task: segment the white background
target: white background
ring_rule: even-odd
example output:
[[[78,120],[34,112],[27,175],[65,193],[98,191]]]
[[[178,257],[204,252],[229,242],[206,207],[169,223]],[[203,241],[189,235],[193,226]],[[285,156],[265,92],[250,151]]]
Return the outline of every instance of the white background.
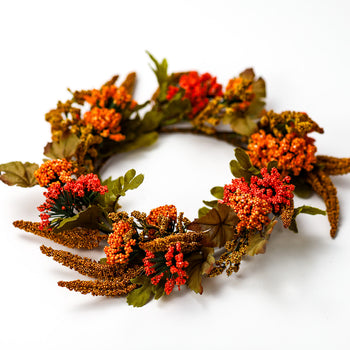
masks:
[[[277,111],[290,110],[305,111],[326,130],[325,135],[315,135],[319,154],[349,156],[349,122],[350,4],[347,0],[315,1],[145,1],[101,1],[1,1],[0,10],[0,163],[16,160],[41,163],[43,146],[50,140],[49,124],[44,121],[44,114],[55,106],[58,99],[64,101],[70,97],[68,90],[97,88],[115,74],[125,75],[135,69],[139,77],[136,98],[140,103],[149,98],[156,87],[156,81],[150,68],[146,49],[159,59],[167,57],[170,71],[191,70],[213,73],[222,84],[249,66],[267,81],[267,108]],[[187,349],[191,347],[201,349],[349,349],[350,244],[350,203],[349,176],[332,178],[338,189],[341,208],[341,220],[338,238],[330,239],[328,222],[325,217],[300,217],[298,236],[278,226],[271,238],[266,254],[245,260],[238,275],[205,280],[203,296],[197,295],[185,289],[159,301],[154,301],[139,309],[128,306],[124,299],[85,296],[58,287],[56,281],[84,278],[41,254],[39,248],[43,244],[62,249],[57,245],[14,228],[11,223],[16,219],[37,220],[37,206],[43,202],[42,189],[24,189],[0,185],[1,265],[0,310],[0,349],[14,349],[18,346],[29,349]],[[132,167],[145,174],[145,182],[139,190],[131,192],[122,202],[126,210],[138,209],[145,211],[162,204],[174,204],[191,219],[195,218],[202,199],[211,199],[210,188],[230,182],[229,162],[233,157],[233,149],[229,145],[203,137],[174,135],[163,137],[152,147],[116,157],[105,170],[103,176],[118,176]],[[102,248],[93,252],[79,251],[81,255],[98,259],[103,256]],[[304,203],[324,208],[322,201],[315,196]]]

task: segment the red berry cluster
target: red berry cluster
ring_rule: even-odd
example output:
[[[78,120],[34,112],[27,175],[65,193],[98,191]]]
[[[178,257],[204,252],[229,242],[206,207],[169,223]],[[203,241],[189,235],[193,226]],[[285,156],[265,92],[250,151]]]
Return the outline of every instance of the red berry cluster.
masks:
[[[279,214],[282,208],[291,204],[290,200],[293,198],[294,185],[288,185],[291,178],[287,176],[280,181],[280,174],[276,168],[273,168],[270,174],[265,167],[261,171],[262,179],[256,176],[252,176],[249,184],[242,178],[232,180],[232,183],[224,186],[224,196],[222,202],[232,207],[241,221],[237,226],[237,231],[241,232],[244,228],[261,230],[264,224],[266,224],[271,220],[266,216],[270,213]]]
[[[108,190],[107,186],[101,186],[101,182],[96,174],[91,173],[86,175],[81,175],[77,180],[73,180],[68,182],[63,186],[63,190],[69,192],[78,197],[83,197],[87,194],[93,192],[97,192],[104,195]]]
[[[44,196],[46,197],[46,201],[37,208],[41,212],[40,216],[41,220],[41,229],[51,226],[59,226],[59,220],[49,220],[52,219],[57,219],[75,216],[80,211],[89,206],[96,198],[98,194],[103,194],[107,192],[107,186],[102,186],[97,175],[90,173],[92,174],[82,175],[76,180],[71,179],[63,185],[59,182],[52,183],[48,188],[47,192],[44,192]]]
[[[289,186],[288,183],[292,180],[288,175],[281,180],[280,179],[280,174],[276,168],[272,168],[271,173],[268,172],[267,168],[262,168],[261,171],[262,179],[255,176],[251,177],[250,190],[254,197],[255,196],[262,199],[267,201],[272,206],[274,214],[278,214],[283,206],[287,206],[290,205],[290,200],[294,197],[293,193],[295,186],[291,184]]]
[[[205,108],[208,103],[210,98],[223,95],[222,89],[222,85],[216,82],[216,77],[212,77],[209,73],[205,73],[200,76],[197,71],[192,71],[187,74],[182,75],[179,81],[178,86],[169,86],[167,93],[167,99],[170,100],[179,92],[180,88],[184,89],[185,92],[184,97],[190,100],[192,109],[189,115],[189,119],[193,119],[196,114]]]
[[[184,261],[184,257],[181,248],[181,244],[182,243],[178,242],[174,245],[169,246],[168,251],[164,254],[161,252],[154,253],[146,250],[146,255],[143,260],[144,264],[144,269],[147,276],[152,276],[151,281],[152,285],[157,285],[164,276],[166,279],[164,290],[167,295],[171,293],[175,285],[177,285],[180,291],[180,286],[185,284],[187,280],[188,276],[185,270],[189,264],[187,261]]]

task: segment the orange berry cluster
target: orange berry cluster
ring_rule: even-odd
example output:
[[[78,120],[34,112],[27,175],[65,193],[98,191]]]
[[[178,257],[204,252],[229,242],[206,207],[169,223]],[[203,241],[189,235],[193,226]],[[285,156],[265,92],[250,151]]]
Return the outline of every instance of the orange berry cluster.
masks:
[[[92,107],[92,109],[84,114],[83,121],[84,125],[90,125],[103,137],[108,138],[117,142],[123,141],[126,137],[120,133],[121,129],[120,123],[122,119],[122,113],[127,107],[131,110],[135,108],[137,104],[132,98],[132,97],[123,86],[119,87],[119,88],[114,85],[105,85],[99,90],[93,89],[90,95],[85,95],[84,98]]]
[[[84,115],[84,119],[83,120],[86,125],[90,124],[102,137],[109,138],[117,142],[125,140],[125,136],[120,133],[121,129],[120,123],[122,118],[121,114],[116,112],[114,109],[102,108],[94,107],[91,111],[87,111]]]
[[[55,159],[46,162],[41,165],[39,169],[34,172],[34,176],[41,187],[47,187],[51,183],[56,181],[60,181],[63,183],[67,182],[71,175],[77,171],[77,169],[73,167],[72,163],[67,161],[66,159]]]
[[[133,251],[133,246],[136,245],[136,240],[131,238],[134,231],[134,229],[130,223],[121,220],[113,224],[113,233],[110,234],[107,243],[110,245],[103,248],[107,258],[107,264],[113,265],[116,264],[124,264],[128,262],[130,255]]]
[[[248,153],[254,166],[261,168],[267,166],[270,161],[277,161],[278,163],[277,168],[282,170],[282,176],[291,173],[295,176],[298,176],[303,169],[309,172],[312,170],[317,160],[315,154],[317,150],[316,146],[314,144],[314,139],[310,138],[305,135],[304,137],[299,137],[294,133],[288,133],[282,138],[277,138],[270,134],[266,134],[264,130],[260,130],[259,132],[252,135],[248,147]]]
[[[111,103],[115,108],[115,106],[122,110],[129,106],[130,109],[132,109],[137,105],[136,101],[132,100],[132,97],[123,86],[119,87],[119,88],[114,85],[105,85],[99,90],[95,89],[91,91],[91,95],[84,96],[84,99],[92,106],[96,106],[102,108],[110,108]]]
[[[169,218],[170,221],[176,221],[177,217],[177,210],[175,206],[173,205],[164,205],[151,210],[149,214],[146,219],[147,223],[150,225],[158,226],[158,218],[161,216]]]
[[[263,225],[268,224],[270,220],[267,215],[271,213],[272,209],[271,205],[265,200],[253,195],[250,193],[245,193],[238,188],[235,193],[231,194],[229,201],[229,205],[233,208],[237,215],[240,220],[236,228],[238,233],[242,232],[244,229],[253,230],[255,229],[260,231],[263,229]]]

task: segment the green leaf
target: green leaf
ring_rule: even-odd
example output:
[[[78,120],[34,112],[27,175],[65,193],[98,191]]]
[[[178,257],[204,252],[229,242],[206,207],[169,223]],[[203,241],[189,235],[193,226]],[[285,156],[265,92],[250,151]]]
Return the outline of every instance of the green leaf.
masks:
[[[164,110],[165,117],[166,119],[173,118],[179,116],[180,118],[182,117],[191,110],[191,105],[190,101],[186,98],[185,99],[181,99],[177,100],[178,99],[172,99]]]
[[[294,209],[294,212],[298,214],[295,215],[297,215],[301,213],[312,215],[326,215],[326,211],[322,210],[318,208],[304,205],[304,206],[299,207]]]
[[[232,240],[235,235],[235,228],[239,221],[239,219],[236,214],[232,208],[223,204],[219,203],[217,208],[213,208],[205,215],[195,220],[190,224],[189,223],[188,229],[197,232],[202,232],[204,236],[203,245],[209,247],[222,247],[228,241]]]
[[[251,256],[253,256],[259,254],[264,254],[266,250],[267,239],[264,237],[258,232],[254,236],[251,240],[248,246],[247,250],[247,254]]]
[[[133,279],[131,279],[131,282],[140,286],[139,288],[135,289],[128,294],[126,299],[128,304],[133,306],[136,307],[141,307],[145,305],[145,304],[149,302],[153,294],[153,290],[150,278],[144,275],[143,276],[139,276]],[[159,296],[159,290],[156,295]]]
[[[115,152],[126,152],[137,149],[138,148],[149,146],[156,142],[158,138],[158,133],[156,132],[150,132],[148,133],[142,134],[137,137],[133,140],[129,142],[127,142],[123,144],[118,145],[118,148],[115,149]]]
[[[145,114],[143,119],[142,120],[141,128],[140,129],[142,133],[148,132],[155,131],[159,126],[164,118],[164,116],[163,112],[159,111],[150,111]]]
[[[249,240],[249,246],[248,244],[247,254],[251,256],[253,256],[259,254],[264,254],[266,250],[266,246],[268,242],[271,233],[273,229],[277,222],[277,218],[276,220],[275,218],[271,220],[269,224],[265,227],[263,232],[257,232],[252,239]]]
[[[164,282],[163,284],[161,280],[157,285],[152,285],[152,291],[154,294],[154,299],[157,300],[159,299],[165,294],[164,289]]]
[[[318,208],[313,207],[304,205],[304,206],[299,207],[294,209],[294,213],[293,216],[290,226],[288,228],[292,231],[296,233],[298,233],[298,229],[296,221],[296,217],[300,214],[302,213],[312,215],[326,215],[326,211],[322,210]]]
[[[231,160],[230,165],[230,169],[232,174],[237,178],[241,178],[243,177],[249,184],[251,176],[255,175],[256,176],[257,176],[261,173],[258,169],[251,165],[248,169],[243,168],[241,164],[236,160]],[[244,161],[242,157],[240,161],[245,162],[245,166],[248,166],[248,162]]]
[[[213,187],[210,191],[213,196],[218,199],[223,199],[224,191],[223,187],[217,186],[215,187]]]
[[[156,68],[152,68],[152,69],[156,76],[159,86],[159,94],[158,99],[162,101],[166,99],[166,95],[168,86],[168,72],[167,74],[168,64],[166,60],[167,59],[163,59],[161,63],[158,62],[153,55],[151,55],[147,50],[146,52],[149,56],[153,62]]]
[[[203,207],[199,209],[198,212],[198,217],[200,218],[204,216],[209,213],[210,209],[206,207]]]
[[[257,118],[263,109],[265,105],[265,102],[256,98],[252,101],[252,102],[247,111],[246,112],[247,116],[252,119],[253,117],[253,119]]]
[[[22,187],[32,187],[38,184],[36,179],[33,173],[40,167],[35,163],[28,163],[30,162],[23,163],[19,161],[15,161],[7,163],[3,164],[0,164],[0,180],[6,184],[10,186],[16,185]]]
[[[256,97],[261,98],[266,97],[266,85],[264,79],[260,77],[255,82],[254,81],[252,85],[253,87],[253,91]]]
[[[135,177],[136,173],[135,169],[131,169],[127,171],[124,176],[124,183],[129,184],[131,180]]]
[[[114,187],[114,193],[118,196],[125,196],[124,183],[124,178],[122,175],[115,180]]]
[[[114,180],[110,177],[103,181],[101,184],[108,187],[108,191],[104,195],[99,197],[99,204],[108,212],[112,211],[116,211],[119,207],[118,202],[119,198],[126,195],[126,191],[135,189],[141,185],[144,179],[144,175],[140,174],[135,177],[136,173],[135,169],[131,169],[126,172],[124,176],[121,176]]]
[[[243,117],[233,119],[230,124],[233,131],[244,136],[249,136],[254,133],[257,129],[257,125],[252,119],[247,116],[242,118]]]
[[[144,175],[142,174],[140,174],[138,175],[132,179],[130,183],[129,183],[125,189],[126,190],[130,190],[138,188],[143,182],[144,180]]]
[[[215,259],[213,255],[215,249],[211,248],[203,248],[202,252],[196,252],[192,253],[189,257],[186,257],[186,261],[188,261],[190,265],[186,268],[186,272],[188,277],[186,284],[191,289],[196,293],[202,294],[203,290],[202,283],[201,285],[203,275],[210,273],[211,269],[212,269],[215,262]]]
[[[166,59],[163,59],[161,63],[158,62],[155,58],[150,52],[146,51],[146,52],[153,62],[155,66],[155,68],[152,68],[152,69],[156,76],[159,84],[160,86],[163,82],[167,81],[168,77],[167,71],[168,65]]]
[[[101,224],[107,216],[103,209],[97,205],[90,205],[87,209],[83,211],[72,217],[60,220],[60,224],[52,230],[55,232],[59,232],[73,229],[77,227],[83,227],[93,229],[101,229]]]
[[[62,138],[57,142],[52,142],[47,144],[44,149],[44,155],[52,159],[62,159],[64,158],[69,159],[73,156],[74,156],[78,146],[80,143],[80,139],[74,134],[69,134],[69,135]]]
[[[305,199],[310,198],[314,192],[311,186],[300,178],[301,177],[296,177],[292,179],[292,182],[295,186],[294,193],[299,197]]]
[[[230,164],[230,168],[231,172],[232,173],[234,177],[238,178],[242,177],[241,168],[241,167],[238,161],[236,160],[231,160]]]
[[[297,219],[293,218],[290,225],[289,224],[288,229],[294,232],[294,233],[298,233],[298,229],[297,225],[296,220]]]
[[[203,203],[208,206],[212,208],[216,207],[218,203],[218,201],[216,200],[211,201],[207,201],[203,200]]]
[[[250,169],[252,166],[252,164],[248,155],[242,148],[236,148],[235,151],[235,155],[237,160],[242,168],[246,170]]]
[[[253,175],[257,176],[261,174],[259,169],[257,169],[257,168],[253,166],[249,168],[248,171],[251,175]]]

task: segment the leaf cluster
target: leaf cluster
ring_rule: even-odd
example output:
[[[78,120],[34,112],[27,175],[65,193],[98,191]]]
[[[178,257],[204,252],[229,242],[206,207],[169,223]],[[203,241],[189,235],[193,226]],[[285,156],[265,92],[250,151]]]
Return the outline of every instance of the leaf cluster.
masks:
[[[132,279],[131,278],[131,282],[138,285],[139,287],[130,292],[127,296],[127,303],[135,307],[141,307],[148,303],[153,297],[156,301],[157,300],[164,295],[164,286],[165,282],[160,281],[156,286],[151,283],[151,278],[145,275],[142,275]]]
[[[264,79],[260,78],[256,79],[253,68],[249,68],[239,74],[239,76],[245,83],[245,89],[251,88],[251,96],[249,100],[245,100],[245,98],[240,96],[233,96],[229,97],[226,93],[224,100],[225,112],[223,118],[223,123],[230,125],[233,131],[241,135],[249,136],[257,130],[257,125],[256,120],[265,106],[264,98],[266,97],[266,88]],[[249,106],[245,109],[240,108],[240,103],[249,101]]]
[[[162,62],[158,62],[149,52],[147,52],[154,64],[153,72],[155,73],[159,86],[157,91],[154,96],[156,102],[152,110],[148,113],[146,113],[144,120],[148,125],[151,124],[156,127],[174,124],[184,119],[191,110],[191,102],[186,98],[184,98],[184,91],[181,87],[178,92],[169,102],[166,97],[169,86],[177,83],[181,75],[186,73],[177,73],[169,75],[167,71],[168,67],[167,60],[163,58]]]
[[[260,170],[253,166],[253,165],[247,153],[241,148],[236,148],[235,150],[235,154],[236,160],[231,160],[230,165],[230,169],[233,176],[237,178],[241,178],[243,177],[247,183],[250,183],[250,180],[252,176],[259,176],[260,174]],[[270,170],[272,168],[274,164],[272,162],[269,166]]]
[[[110,177],[103,181],[101,184],[108,187],[108,191],[104,195],[99,197],[99,204],[108,212],[116,212],[120,207],[118,201],[121,196],[125,196],[128,190],[133,190],[139,187],[142,183],[144,179],[144,175],[140,174],[136,175],[135,169],[130,169],[123,175],[114,180]]]

